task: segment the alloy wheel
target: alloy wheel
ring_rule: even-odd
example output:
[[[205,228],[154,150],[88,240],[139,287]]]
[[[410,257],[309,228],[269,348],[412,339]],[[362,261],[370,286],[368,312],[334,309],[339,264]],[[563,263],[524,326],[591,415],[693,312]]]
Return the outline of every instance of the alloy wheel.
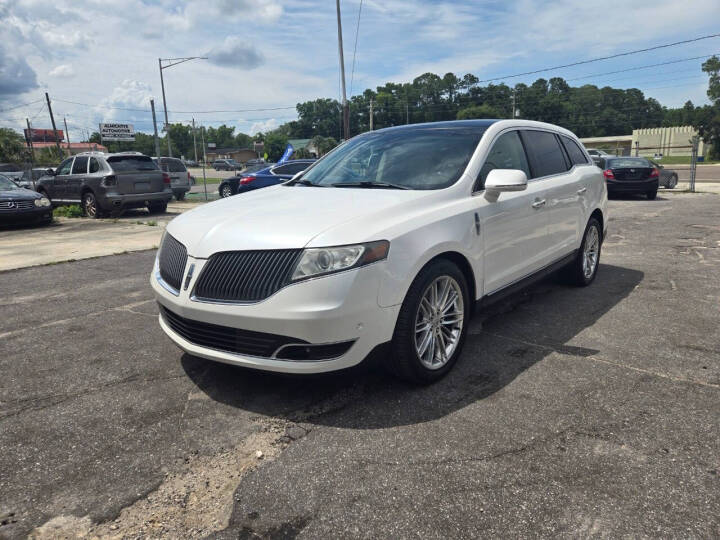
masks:
[[[97,207],[95,199],[92,194],[89,193],[84,196],[84,206],[85,212],[88,217],[95,218],[97,215]]]
[[[457,281],[450,276],[444,275],[437,278],[427,287],[422,296],[418,307],[415,319],[415,349],[422,365],[428,369],[435,370],[442,368],[449,361],[456,349],[461,338],[464,319],[464,307],[462,291]]]
[[[224,186],[223,187],[222,192],[221,194],[223,198],[226,198],[231,196],[232,195],[232,191],[230,187],[231,186],[226,185]]]
[[[594,226],[591,226],[588,230],[585,240],[583,254],[583,273],[585,278],[588,279],[593,276],[598,262],[599,248],[600,246],[598,229]]]

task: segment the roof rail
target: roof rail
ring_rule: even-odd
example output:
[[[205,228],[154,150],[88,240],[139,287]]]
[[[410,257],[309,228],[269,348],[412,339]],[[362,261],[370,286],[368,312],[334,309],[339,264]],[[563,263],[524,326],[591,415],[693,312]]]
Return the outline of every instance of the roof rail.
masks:
[[[145,155],[141,152],[135,151],[122,151],[120,152],[114,152],[114,154],[135,155]]]

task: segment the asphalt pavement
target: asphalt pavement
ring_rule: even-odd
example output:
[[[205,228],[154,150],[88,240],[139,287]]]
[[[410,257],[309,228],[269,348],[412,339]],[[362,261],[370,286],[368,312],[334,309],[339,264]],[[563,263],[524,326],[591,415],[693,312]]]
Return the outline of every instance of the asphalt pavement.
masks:
[[[148,282],[153,250],[0,273],[0,372],[0,537],[160,537],[273,538],[398,537],[716,537],[720,535],[720,230],[720,195],[661,194],[654,202],[639,197],[611,201],[609,230],[596,283],[581,290],[550,279],[473,318],[464,354],[449,377],[430,387],[411,387],[388,376],[376,365],[310,378],[287,377],[244,370],[191,357],[176,349],[160,330]]]

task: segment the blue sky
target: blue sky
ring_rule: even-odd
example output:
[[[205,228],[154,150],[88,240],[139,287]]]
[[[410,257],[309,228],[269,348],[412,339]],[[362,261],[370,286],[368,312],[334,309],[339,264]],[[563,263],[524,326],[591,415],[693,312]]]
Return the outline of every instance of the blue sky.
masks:
[[[193,117],[206,125],[230,124],[247,133],[270,129],[294,117],[294,104],[311,98],[339,96],[337,37],[333,0],[210,0],[194,2],[125,0],[114,2],[99,0],[0,0],[0,17],[5,31],[0,53],[0,125],[21,128],[27,115],[37,127],[50,127],[42,102],[17,107],[50,93],[56,117],[68,119],[71,140],[80,140],[83,130],[96,130],[100,121],[129,121],[145,132],[150,129],[149,99],[154,96],[158,110],[162,109],[157,58],[202,55],[210,60],[188,62],[165,71],[170,121],[188,121]],[[576,0],[458,1],[363,0],[354,73],[352,69],[359,0],[342,0],[347,84],[354,94],[388,81],[405,82],[425,72],[473,74],[483,80],[716,33],[720,9],[718,0],[697,0],[682,3],[674,0],[581,2]],[[608,75],[612,71],[720,52],[720,37],[688,44],[505,81],[510,84],[533,81],[538,77],[563,76],[573,85],[588,84],[636,87],[668,106],[680,106],[688,99],[705,104],[707,81],[700,71],[701,60],[679,62],[667,66]]]

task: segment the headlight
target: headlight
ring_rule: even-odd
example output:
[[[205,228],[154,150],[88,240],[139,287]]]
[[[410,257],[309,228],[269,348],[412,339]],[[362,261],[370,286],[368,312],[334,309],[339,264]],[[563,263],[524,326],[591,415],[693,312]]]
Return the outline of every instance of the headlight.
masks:
[[[34,201],[35,206],[40,207],[47,207],[51,205],[50,200],[45,197],[40,197],[42,198],[36,199]]]
[[[313,248],[305,249],[296,267],[291,279],[295,281],[311,277],[319,276],[363,266],[386,258],[389,251],[389,242],[384,240],[363,244],[322,248]]]

